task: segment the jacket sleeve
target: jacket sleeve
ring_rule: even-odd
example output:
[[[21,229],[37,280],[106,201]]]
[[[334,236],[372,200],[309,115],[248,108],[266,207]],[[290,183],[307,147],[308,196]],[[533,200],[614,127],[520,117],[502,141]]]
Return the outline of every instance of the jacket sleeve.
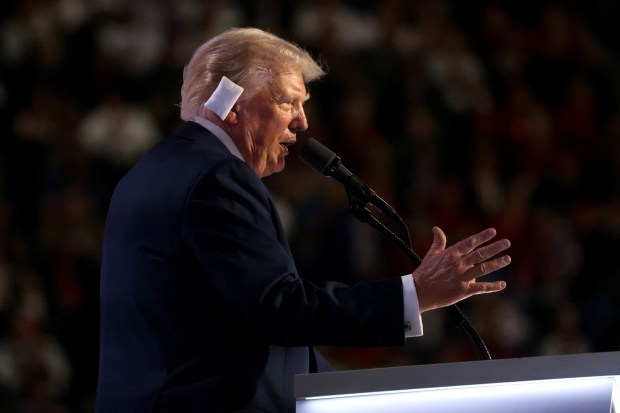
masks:
[[[192,188],[185,205],[181,222],[181,241],[203,274],[206,288],[214,289],[225,304],[226,317],[238,328],[268,344],[294,346],[309,345],[335,345],[358,346],[399,345],[404,344],[402,283],[399,277],[360,282],[353,285],[331,282],[318,285],[301,279],[298,275],[274,205],[266,188],[249,166],[239,160],[227,161],[218,164],[201,177]]]

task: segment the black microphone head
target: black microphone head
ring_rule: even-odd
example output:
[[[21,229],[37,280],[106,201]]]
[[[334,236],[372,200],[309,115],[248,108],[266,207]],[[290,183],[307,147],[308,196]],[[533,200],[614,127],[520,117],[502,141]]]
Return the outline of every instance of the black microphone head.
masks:
[[[309,138],[306,144],[302,148],[299,155],[304,162],[321,174],[326,174],[328,168],[335,160],[339,159],[335,153],[314,139],[313,138]]]

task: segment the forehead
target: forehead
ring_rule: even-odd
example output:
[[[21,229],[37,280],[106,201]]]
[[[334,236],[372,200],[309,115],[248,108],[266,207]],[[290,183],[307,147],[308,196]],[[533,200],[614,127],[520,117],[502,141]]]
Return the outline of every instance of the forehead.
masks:
[[[280,95],[284,94],[290,97],[298,97],[305,98],[307,94],[306,87],[301,70],[297,69],[298,70],[289,70],[274,72],[269,83],[272,89],[272,93]]]

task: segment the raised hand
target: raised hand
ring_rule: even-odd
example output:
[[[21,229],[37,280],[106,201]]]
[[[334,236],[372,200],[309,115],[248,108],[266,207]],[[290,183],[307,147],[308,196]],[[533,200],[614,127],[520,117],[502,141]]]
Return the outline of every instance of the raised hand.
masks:
[[[486,243],[496,236],[495,229],[489,228],[479,233],[466,238],[447,248],[447,237],[439,227],[433,227],[434,241],[419,267],[413,272],[413,276],[417,292],[420,311],[423,312],[451,305],[476,294],[496,292],[504,289],[506,285],[505,281],[487,282],[478,282],[477,278],[507,266],[511,261],[510,255],[504,255],[497,258],[493,257],[510,247],[510,242],[506,239],[499,240],[487,245]]]

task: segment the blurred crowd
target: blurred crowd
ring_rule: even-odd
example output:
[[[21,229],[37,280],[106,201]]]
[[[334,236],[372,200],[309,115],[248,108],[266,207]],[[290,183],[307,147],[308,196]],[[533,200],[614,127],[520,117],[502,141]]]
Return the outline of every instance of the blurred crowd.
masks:
[[[432,240],[431,226],[444,228],[450,243],[491,225],[512,241],[512,264],[494,277],[507,280],[508,288],[500,294],[475,297],[460,304],[496,358],[620,350],[620,39],[617,28],[620,4],[609,0],[572,1],[326,0],[226,0],[1,0],[0,9],[0,412],[92,412],[97,375],[98,339],[98,285],[101,239],[109,197],[118,179],[146,149],[179,126],[178,107],[183,67],[195,48],[206,39],[232,26],[257,26],[299,43],[327,65],[328,76],[310,87],[312,98],[306,106],[310,129],[300,136],[296,150],[312,136],[334,150],[348,167],[398,210],[410,231],[414,251],[424,256]],[[280,208],[301,275],[314,279],[338,279],[349,283],[362,278],[402,275],[414,269],[407,257],[351,214],[344,188],[310,170],[293,155],[285,172],[265,179]],[[345,369],[472,360],[477,357],[470,344],[440,310],[424,314],[425,335],[401,348],[321,348],[336,367]],[[382,221],[405,240],[406,234],[397,223]]]

